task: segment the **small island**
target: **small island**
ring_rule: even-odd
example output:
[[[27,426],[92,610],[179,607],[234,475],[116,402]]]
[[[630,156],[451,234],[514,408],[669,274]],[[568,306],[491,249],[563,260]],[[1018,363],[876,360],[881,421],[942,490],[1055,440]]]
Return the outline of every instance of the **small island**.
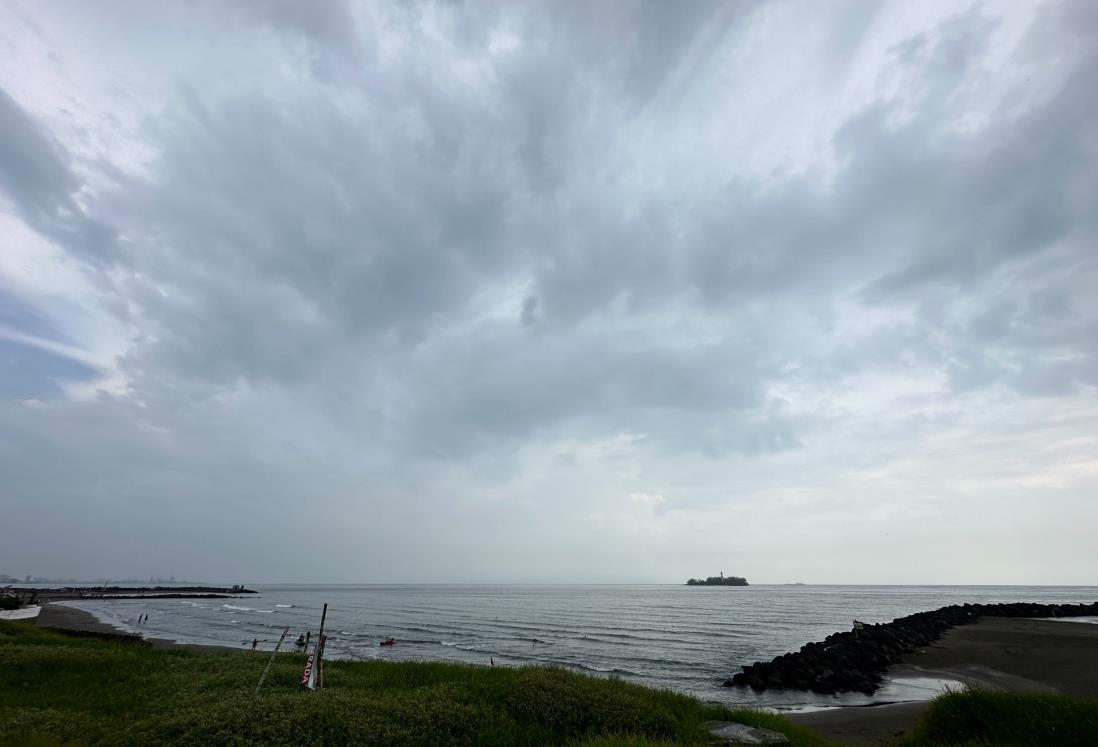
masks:
[[[724,577],[723,570],[718,577],[709,576],[705,579],[700,579],[690,578],[685,584],[695,586],[749,586],[748,582],[745,577],[733,576]]]

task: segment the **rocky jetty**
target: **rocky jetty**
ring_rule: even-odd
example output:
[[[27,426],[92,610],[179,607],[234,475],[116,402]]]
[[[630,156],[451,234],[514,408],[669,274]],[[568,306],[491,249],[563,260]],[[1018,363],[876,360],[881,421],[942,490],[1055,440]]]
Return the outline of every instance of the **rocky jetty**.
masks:
[[[744,686],[759,690],[774,688],[809,690],[822,694],[855,691],[870,695],[878,688],[889,665],[899,663],[904,655],[936,641],[953,626],[971,623],[984,616],[1042,618],[1098,615],[1098,602],[1087,605],[1019,603],[954,605],[931,611],[918,613],[883,624],[856,624],[854,630],[832,634],[823,641],[808,643],[797,652],[786,653],[767,663],[759,662],[744,666],[742,671],[723,683],[727,686]]]
[[[258,593],[238,584],[226,587],[210,586],[91,586],[14,587],[10,585],[0,588],[0,596],[14,597],[19,603],[30,604],[89,599],[177,599],[200,598],[229,598]]]

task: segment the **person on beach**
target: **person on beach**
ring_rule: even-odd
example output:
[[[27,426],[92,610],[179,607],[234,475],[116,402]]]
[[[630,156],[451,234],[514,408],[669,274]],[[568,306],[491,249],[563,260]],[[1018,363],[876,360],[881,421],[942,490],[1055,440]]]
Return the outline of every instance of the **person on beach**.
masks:
[[[306,632],[305,643],[308,644],[311,638],[311,630]]]
[[[252,642],[251,648],[254,652],[256,650],[258,642],[258,638],[254,638]]]

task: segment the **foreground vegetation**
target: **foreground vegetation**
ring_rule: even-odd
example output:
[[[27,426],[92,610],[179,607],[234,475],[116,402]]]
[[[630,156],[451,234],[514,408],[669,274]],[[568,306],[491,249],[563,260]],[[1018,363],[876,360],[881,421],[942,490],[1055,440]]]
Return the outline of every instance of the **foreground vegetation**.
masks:
[[[25,623],[0,621],[0,744],[172,744],[581,745],[585,747],[633,747],[709,743],[705,720],[732,720],[782,731],[796,747],[827,747],[825,740],[777,715],[705,704],[686,696],[549,668],[490,668],[437,663],[327,662],[325,691],[307,694],[296,686],[305,658],[297,653],[280,655],[259,697],[253,695],[256,682],[269,656],[261,653],[155,650],[141,645],[67,636]],[[894,743],[895,747],[1098,745],[1098,702],[1051,695],[965,691],[936,698],[910,734]]]
[[[1093,747],[1098,744],[1098,701],[1068,697],[1064,695],[968,690],[942,695],[935,699],[908,736],[897,743],[897,747],[955,747],[975,745],[994,745],[1004,747]]]
[[[280,654],[259,697],[252,694],[268,655],[239,652],[209,653],[186,650],[154,650],[141,645],[69,637],[24,623],[0,623],[0,743],[209,744],[246,744],[509,745],[518,744],[599,746],[707,743],[705,720],[738,720],[785,731],[794,745],[823,745],[824,741],[776,716],[703,704],[691,697],[549,668],[489,668],[436,663],[326,662],[324,692],[302,692],[297,685],[305,658],[299,654]]]

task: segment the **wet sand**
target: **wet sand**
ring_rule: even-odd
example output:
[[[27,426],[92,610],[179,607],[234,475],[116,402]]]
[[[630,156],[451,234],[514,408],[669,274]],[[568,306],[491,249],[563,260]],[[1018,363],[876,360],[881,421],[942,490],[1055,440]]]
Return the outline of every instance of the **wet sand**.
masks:
[[[246,649],[241,647],[189,644],[180,644],[169,639],[145,637],[139,633],[135,634],[99,621],[92,613],[76,608],[54,603],[44,605],[35,621],[39,627],[104,637],[130,638],[156,648],[168,648],[215,652],[238,652]]]
[[[974,624],[954,627],[938,642],[906,658],[905,662],[889,669],[888,677],[920,676],[954,680],[976,687],[1034,692],[1055,692],[1086,697],[1098,697],[1098,625],[1087,623],[987,617]],[[909,728],[926,707],[925,701],[794,714],[787,714],[792,720],[842,744],[872,744],[889,739]]]

